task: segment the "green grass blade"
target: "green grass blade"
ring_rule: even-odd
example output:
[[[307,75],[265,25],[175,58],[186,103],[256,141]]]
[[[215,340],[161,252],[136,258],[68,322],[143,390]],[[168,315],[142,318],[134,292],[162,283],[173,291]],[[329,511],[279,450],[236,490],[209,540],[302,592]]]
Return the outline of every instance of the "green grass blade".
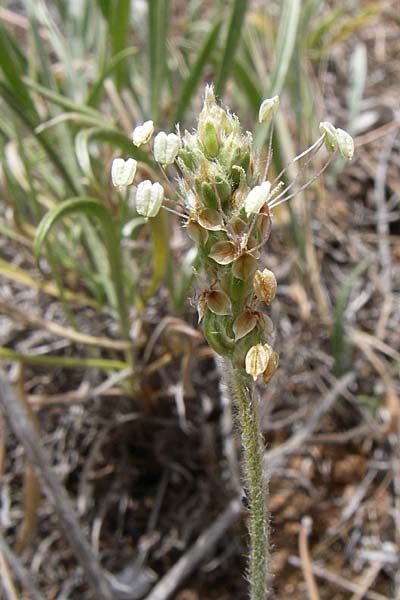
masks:
[[[249,104],[254,112],[254,113],[258,113],[259,108],[263,98],[259,88],[253,80],[248,68],[247,68],[237,59],[233,68],[233,72],[235,80],[239,88],[246,96]]]
[[[23,83],[22,78],[25,73],[23,60],[20,53],[17,52],[13,38],[6,29],[0,22],[0,68],[10,88],[25,112],[31,118],[37,117],[37,113],[32,100]]]
[[[78,194],[78,190],[73,179],[60,158],[58,153],[47,139],[45,133],[37,133],[35,130],[37,123],[34,117],[26,111],[18,98],[8,86],[5,82],[0,80],[0,94],[9,106],[14,112],[18,118],[22,120],[36,138],[46,153],[49,158],[57,169],[64,180],[65,183],[70,192],[74,194]]]
[[[115,54],[104,68],[93,85],[86,101],[86,106],[94,107],[99,101],[105,79],[121,66],[122,63],[129,57],[137,53],[137,48],[133,47],[128,47]]]
[[[285,0],[283,4],[278,33],[276,47],[275,64],[268,89],[265,95],[270,97],[281,93],[289,69],[295,46],[300,16],[301,0]],[[269,123],[257,127],[255,135],[255,146],[260,149],[265,142],[269,129]]]
[[[215,84],[215,91],[218,96],[222,97],[234,63],[235,54],[240,41],[242,27],[248,5],[248,0],[235,0],[232,10],[223,54]]]
[[[183,86],[175,115],[174,123],[182,123],[186,112],[193,96],[197,91],[198,87],[204,68],[213,52],[217,42],[221,26],[221,21],[217,21],[210,31],[197,57]]]
[[[55,207],[44,216],[37,229],[34,241],[34,255],[36,260],[38,260],[42,246],[48,237],[54,225],[59,221],[69,215],[76,214],[97,218],[101,225],[108,257],[110,270],[110,277],[114,286],[121,331],[124,339],[129,339],[129,321],[124,288],[122,263],[122,259],[120,249],[120,240],[118,236],[109,210],[95,199],[87,196],[79,196],[81,197],[72,198]]]
[[[35,356],[26,355],[5,347],[0,347],[0,360],[17,361],[25,364],[29,364],[37,366],[71,368],[75,369],[80,368],[84,369],[89,368],[101,369],[106,371],[111,370],[119,370],[126,369],[130,367],[129,363],[118,360],[97,358],[64,357],[60,356],[51,356],[47,355]]]
[[[95,109],[91,107],[76,103],[65,96],[57,92],[35,82],[27,77],[23,77],[23,84],[28,88],[42,96],[44,98],[68,111],[79,113],[98,120],[100,122],[104,121],[104,115]]]
[[[109,29],[111,38],[111,42],[113,51],[113,55],[117,55],[122,51],[126,50],[128,45],[130,17],[130,0],[114,0],[112,3],[112,9],[109,15]],[[117,89],[120,91],[126,86],[129,80],[129,76],[127,64],[117,60],[115,67],[115,77]]]
[[[46,241],[52,229],[56,223],[67,216],[75,213],[91,217],[95,217],[99,219],[103,222],[108,222],[111,216],[107,209],[95,199],[88,197],[78,197],[67,200],[46,213],[38,226],[34,240],[34,252],[35,260],[38,261],[41,251],[43,245]]]
[[[276,51],[275,67],[271,78],[269,94],[271,96],[281,93],[290,64],[295,46],[300,15],[301,4],[301,0],[286,0],[283,5],[282,13],[278,33]]]
[[[160,108],[166,73],[167,43],[167,39],[169,20],[169,0],[148,0],[148,36],[150,63],[150,83],[149,104],[150,117],[157,122],[160,112]]]
[[[331,341],[332,352],[335,362],[334,370],[336,375],[340,375],[345,371],[349,364],[350,354],[349,340],[346,334],[345,325],[345,311],[348,304],[351,292],[354,285],[358,279],[369,266],[369,259],[366,258],[354,268],[345,280],[338,293],[334,310],[334,320]]]

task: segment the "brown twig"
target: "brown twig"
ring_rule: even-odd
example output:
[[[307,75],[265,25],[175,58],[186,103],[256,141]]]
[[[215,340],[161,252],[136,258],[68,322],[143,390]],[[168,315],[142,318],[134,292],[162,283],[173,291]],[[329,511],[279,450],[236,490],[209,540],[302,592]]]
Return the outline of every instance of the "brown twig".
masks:
[[[151,592],[146,598],[146,600],[167,600],[188,575],[197,567],[199,563],[204,557],[215,545],[241,511],[241,504],[239,500],[235,498],[229,504],[222,514],[202,533],[192,547],[190,548],[155,586]]]
[[[8,419],[11,427],[18,440],[25,450],[28,459],[35,470],[44,493],[57,515],[64,534],[67,539],[99,600],[114,600],[110,585],[83,533],[70,499],[51,467],[49,458],[18,396],[7,381],[4,375],[0,374],[0,405]]]
[[[29,594],[29,598],[32,600],[44,600],[44,596],[38,591],[32,579],[30,574],[23,566],[20,561],[14,553],[9,547],[0,530],[0,551],[22,585]]]
[[[308,538],[311,532],[312,522],[310,517],[304,517],[301,522],[301,526],[299,536],[299,553],[309,598],[311,600],[320,600],[319,592],[312,569],[312,563],[308,546]]]
[[[358,584],[350,581],[339,575],[328,570],[324,567],[317,565],[313,563],[311,566],[313,574],[320,578],[330,582],[341,588],[353,593],[360,593],[363,588]],[[367,600],[390,600],[388,597],[376,592],[375,592],[369,590],[365,592],[364,597]],[[297,556],[289,556],[289,563],[296,567],[302,568],[302,562]]]
[[[264,458],[264,467],[269,473],[273,471],[274,466],[282,460],[286,455],[291,453],[299,447],[317,427],[323,414],[329,411],[339,395],[341,395],[346,389],[355,379],[355,373],[350,372],[337,381],[333,388],[328,391],[318,407],[302,428],[288,440],[279,446],[265,453]]]

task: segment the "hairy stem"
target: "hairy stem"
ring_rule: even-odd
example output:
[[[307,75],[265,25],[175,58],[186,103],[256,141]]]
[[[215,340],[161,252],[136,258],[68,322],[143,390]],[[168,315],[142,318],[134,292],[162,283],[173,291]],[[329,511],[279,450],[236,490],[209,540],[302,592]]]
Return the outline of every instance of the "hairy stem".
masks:
[[[234,368],[227,359],[224,365],[228,386],[236,406],[242,441],[245,483],[249,512],[249,519],[250,551],[248,573],[251,600],[265,600],[269,594],[269,564],[270,560],[269,543],[269,518],[266,501],[267,487],[263,477],[263,446],[256,398],[251,388],[251,383],[248,377],[240,370]]]

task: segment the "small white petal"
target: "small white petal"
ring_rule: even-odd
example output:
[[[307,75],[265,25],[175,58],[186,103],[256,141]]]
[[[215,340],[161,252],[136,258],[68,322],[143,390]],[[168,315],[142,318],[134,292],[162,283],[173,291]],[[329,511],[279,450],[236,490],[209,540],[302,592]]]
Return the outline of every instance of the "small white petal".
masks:
[[[154,130],[154,124],[152,120],[148,120],[141,125],[137,126],[134,130],[132,134],[132,141],[135,146],[140,146],[148,142],[151,138],[153,134]]]
[[[149,180],[145,180],[138,185],[136,193],[136,209],[139,214],[147,218],[155,217],[159,212],[164,196],[164,188],[158,183],[153,183]]]
[[[354,152],[354,143],[353,139],[349,133],[342,129],[338,128],[337,127],[336,132],[337,145],[339,152],[344,159],[350,160],[353,158]]]
[[[272,119],[276,112],[279,106],[279,96],[277,95],[273,97],[265,99],[260,106],[259,113],[259,123],[263,123],[267,122]]]
[[[132,158],[125,160],[122,158],[115,158],[112,163],[111,170],[111,176],[113,185],[118,187],[131,185],[135,176],[136,172],[137,165],[137,161]]]
[[[258,214],[263,205],[266,203],[270,195],[271,183],[266,181],[260,185],[256,186],[250,191],[245,200],[244,207],[248,218],[252,214]]]
[[[180,140],[179,136],[173,133],[168,134],[168,135],[164,132],[159,132],[155,138],[154,143],[154,156],[156,161],[165,166],[174,162],[180,148]]]

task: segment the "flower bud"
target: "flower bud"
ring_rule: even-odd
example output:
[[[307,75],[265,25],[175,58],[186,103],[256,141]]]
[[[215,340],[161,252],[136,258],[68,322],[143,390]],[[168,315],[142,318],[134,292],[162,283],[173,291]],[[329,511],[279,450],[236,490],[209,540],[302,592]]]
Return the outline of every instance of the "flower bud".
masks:
[[[175,160],[180,148],[180,140],[179,136],[173,133],[167,134],[162,131],[157,134],[154,141],[154,156],[155,160],[164,166],[167,165],[172,164]]]
[[[338,144],[337,139],[336,129],[330,122],[326,121],[320,123],[319,128],[320,132],[324,135],[324,139],[326,146],[329,151],[333,151],[337,149]]]
[[[245,368],[247,373],[252,376],[254,382],[260,374],[261,375],[266,370],[270,357],[272,353],[272,348],[267,344],[258,344],[251,347],[248,351],[245,358]]]
[[[261,185],[256,186],[250,191],[245,200],[244,205],[247,217],[248,217],[252,214],[258,214],[263,205],[266,203],[270,195],[271,183],[265,180]]]
[[[136,193],[136,209],[139,214],[147,218],[155,217],[159,212],[164,196],[164,188],[158,183],[153,183],[149,180],[145,180],[138,185]]]
[[[350,160],[353,158],[354,152],[354,143],[353,139],[349,133],[342,129],[338,128],[337,127],[336,132],[337,145],[339,152],[344,159]]]
[[[259,123],[265,123],[272,119],[276,112],[279,106],[279,96],[277,95],[273,97],[265,99],[262,103],[259,110]]]
[[[201,140],[204,146],[206,153],[209,158],[214,158],[218,155],[219,149],[219,142],[218,135],[213,119],[206,119],[203,125],[202,137]]]
[[[258,298],[268,304],[274,299],[276,291],[277,285],[276,277],[272,271],[266,268],[263,271],[257,270],[254,275],[253,284],[254,290]]]
[[[137,161],[132,158],[125,160],[122,158],[116,158],[112,161],[111,172],[111,176],[113,185],[118,187],[127,186],[131,185],[135,176],[136,172],[137,165]]]
[[[138,147],[148,142],[151,138],[153,134],[154,130],[154,125],[152,120],[149,120],[138,126],[133,130],[132,137],[133,144]]]

